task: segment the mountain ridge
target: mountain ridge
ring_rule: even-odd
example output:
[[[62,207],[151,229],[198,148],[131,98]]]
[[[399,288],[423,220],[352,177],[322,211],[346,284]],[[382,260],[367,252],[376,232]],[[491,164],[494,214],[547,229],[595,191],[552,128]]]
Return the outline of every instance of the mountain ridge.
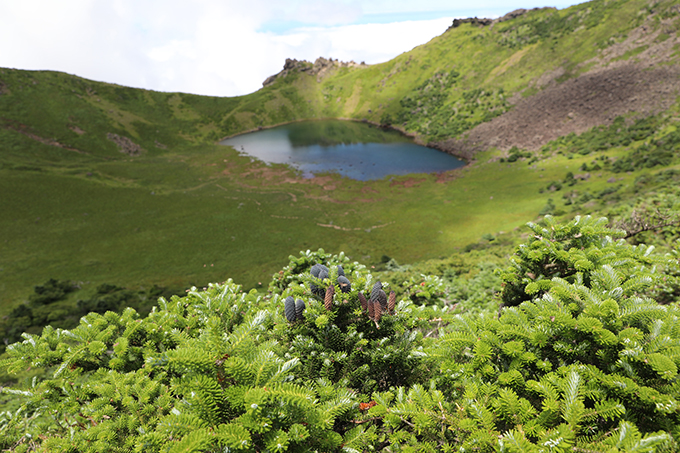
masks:
[[[252,94],[230,98],[210,98],[215,105],[213,117],[195,119],[204,131],[215,131],[207,138],[213,140],[262,127],[315,118],[346,118],[390,126],[416,137],[421,142],[468,159],[480,150],[498,145],[505,150],[514,145],[534,149],[562,134],[585,132],[590,126],[610,124],[615,116],[636,111],[644,117],[669,107],[668,94],[677,88],[677,26],[678,8],[670,2],[654,2],[655,10],[640,0],[612,2],[595,1],[560,10],[545,8],[513,11],[485,26],[475,18],[459,20],[438,37],[385,63],[368,65],[319,57],[314,63],[287,59],[281,72],[267,78],[262,89]],[[529,133],[544,136],[544,140],[522,141],[526,134],[489,141],[485,137],[504,134],[502,129],[513,129],[519,122],[539,124],[526,112],[541,109],[541,104],[551,104],[550,117],[562,118],[571,113],[583,119],[586,113],[599,112],[603,99],[583,95],[573,106],[574,95],[592,89],[605,92],[620,100],[619,104],[584,121],[572,119],[573,128],[551,122],[548,128],[557,133]],[[652,93],[634,102],[617,92],[628,93],[634,84],[617,84],[615,78],[637,77],[638,85],[648,79],[649,67],[668,65],[675,69],[660,68],[655,72]],[[201,117],[201,113],[183,99],[198,96],[179,93],[164,93],[167,98],[176,97],[187,114]],[[608,27],[615,19],[622,27]],[[10,91],[8,84],[2,81],[3,91]],[[653,110],[650,105],[658,102],[660,107]],[[610,69],[614,71],[612,78],[605,75]],[[512,112],[522,109],[522,114]]]
[[[593,68],[584,73],[558,84],[554,81],[566,72],[560,67],[538,79],[535,84],[541,91],[517,102],[514,109],[469,131],[465,139],[451,139],[436,145],[440,149],[462,156],[471,156],[474,152],[491,147],[507,150],[513,146],[533,150],[537,150],[547,142],[570,133],[581,133],[595,126],[610,125],[617,116],[633,114],[638,118],[656,114],[671,107],[677,101],[671,94],[680,92],[680,69],[677,65],[656,67],[669,60],[679,42],[677,37],[655,42],[664,29],[658,29],[649,34],[647,25],[642,24],[631,32],[626,40],[606,49],[602,58],[595,58],[582,64]],[[636,62],[616,59],[639,47],[647,47],[636,55]],[[538,126],[533,130],[526,128],[531,124]],[[518,129],[525,129],[519,134]]]

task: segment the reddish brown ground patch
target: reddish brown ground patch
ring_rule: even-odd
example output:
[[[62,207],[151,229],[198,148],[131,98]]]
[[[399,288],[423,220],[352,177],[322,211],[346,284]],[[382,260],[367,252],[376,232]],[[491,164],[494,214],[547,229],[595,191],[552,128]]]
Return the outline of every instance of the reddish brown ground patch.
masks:
[[[243,172],[241,175],[245,177],[250,176],[260,179],[263,179],[268,182],[276,181],[277,183],[283,179],[287,179],[290,175],[290,171],[285,169],[274,168],[266,166],[257,166],[249,169]]]
[[[339,204],[364,203],[371,203],[378,200],[367,198],[354,198],[350,200],[340,200],[333,197],[334,192],[341,183],[338,175],[326,175],[309,178],[303,178],[283,167],[271,167],[256,163],[253,163],[250,168],[238,171],[239,176],[232,181],[241,187],[250,190],[256,190],[268,187],[279,188],[284,184],[296,185],[302,193],[304,198]],[[233,176],[236,172],[233,164],[227,163],[227,168],[220,173],[224,176]],[[362,193],[378,192],[367,185],[360,189]],[[291,196],[293,202],[298,201],[296,195],[286,192]],[[323,190],[320,194],[316,186]]]
[[[50,139],[39,136],[37,134],[33,133],[30,127],[24,124],[14,121],[0,118],[0,126],[5,128],[22,134],[31,139],[46,145],[53,146],[83,154],[87,154],[86,152],[70,147],[64,145],[54,139]]]
[[[417,187],[425,181],[424,179],[408,178],[409,179],[401,180],[397,180],[393,181],[390,183],[390,187],[399,186],[401,186],[405,188],[416,187]]]
[[[451,171],[440,172],[436,174],[435,182],[442,184],[447,183],[456,179],[460,177],[461,173],[460,169],[450,170]]]

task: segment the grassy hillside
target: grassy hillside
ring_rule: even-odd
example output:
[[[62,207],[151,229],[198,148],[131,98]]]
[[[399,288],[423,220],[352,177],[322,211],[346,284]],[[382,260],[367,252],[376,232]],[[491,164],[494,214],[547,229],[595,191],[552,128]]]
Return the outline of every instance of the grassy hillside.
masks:
[[[547,136],[535,147],[486,146],[472,154],[455,144],[483,126],[492,125],[527,107],[526,103],[593,72],[638,65],[674,69],[678,56],[678,12],[671,1],[591,1],[565,10],[543,9],[485,27],[467,22],[388,62],[366,67],[334,67],[315,74],[310,63],[293,69],[256,93],[231,99],[148,91],[85,80],[71,75],[45,71],[0,70],[0,211],[4,213],[0,226],[0,314],[8,311],[48,278],[75,280],[92,289],[103,282],[133,287],[203,285],[230,277],[249,287],[258,287],[293,254],[305,249],[343,250],[355,259],[378,265],[384,255],[403,263],[448,256],[487,235],[510,231],[545,212],[566,214],[594,212],[670,181],[659,176],[661,170],[677,168],[675,91],[661,78],[665,103],[654,104],[654,96],[637,110],[625,111],[613,131],[614,117],[587,99],[582,103],[598,115],[571,127],[577,134],[603,123],[584,136],[585,146],[576,135],[552,141]],[[363,183],[329,174],[305,181],[288,168],[264,165],[214,143],[220,138],[244,131],[291,121],[328,117],[364,120],[391,125],[415,135],[417,139],[467,156],[475,163],[459,171],[436,175],[416,175]],[[611,135],[630,134],[629,142],[613,143]],[[637,117],[653,116],[649,123],[635,123]],[[632,162],[625,170],[614,162]]]

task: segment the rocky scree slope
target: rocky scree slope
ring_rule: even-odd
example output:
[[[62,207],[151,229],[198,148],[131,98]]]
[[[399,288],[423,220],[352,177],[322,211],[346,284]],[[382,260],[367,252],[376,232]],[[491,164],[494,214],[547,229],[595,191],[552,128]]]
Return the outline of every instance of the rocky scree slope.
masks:
[[[677,49],[680,43],[677,33],[677,21],[667,20],[655,30],[646,22],[653,21],[653,14],[644,23],[630,32],[625,40],[604,50],[598,56],[579,65],[582,68],[592,68],[574,78],[559,83],[560,78],[567,73],[562,66],[544,74],[531,84],[541,91],[525,98],[517,96],[510,111],[488,122],[478,125],[463,136],[437,143],[438,147],[454,154],[470,157],[477,151],[494,147],[508,149],[513,146],[532,150],[536,150],[548,142],[570,133],[582,133],[595,126],[611,124],[617,116],[635,115],[641,118],[667,110],[675,103],[680,92],[680,68],[677,64]],[[620,60],[627,53],[641,48],[645,48],[632,59]],[[659,40],[665,31],[670,33]]]

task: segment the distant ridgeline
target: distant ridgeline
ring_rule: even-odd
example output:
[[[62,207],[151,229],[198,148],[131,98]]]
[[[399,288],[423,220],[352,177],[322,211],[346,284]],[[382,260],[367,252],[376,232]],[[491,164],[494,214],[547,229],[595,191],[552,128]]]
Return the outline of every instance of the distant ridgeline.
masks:
[[[286,77],[290,72],[306,72],[313,75],[318,75],[319,79],[329,72],[332,68],[340,68],[367,67],[366,62],[357,63],[352,60],[348,62],[344,62],[337,59],[320,57],[313,63],[307,61],[287,58],[282,71],[265,79],[263,83],[263,87],[271,85],[278,78]],[[530,10],[519,8],[497,19],[481,18],[474,17],[462,19],[454,19],[452,24],[446,31],[456,28],[463,24],[470,24],[474,26],[487,26],[513,19],[521,16],[530,11],[553,10],[557,9],[553,7],[546,7],[542,8],[534,8]]]
[[[278,78],[286,77],[290,72],[306,72],[312,75],[318,75],[318,81],[332,69],[337,68],[367,67],[366,62],[357,63],[352,60],[348,62],[344,62],[337,59],[330,58],[318,57],[313,64],[308,61],[287,58],[282,71],[265,79],[263,83],[263,87],[269,86]],[[530,10],[519,8],[497,19],[477,18],[454,19],[452,24],[446,31],[456,28],[463,24],[470,24],[476,26],[487,26],[513,19],[521,16],[529,11],[556,10],[554,7],[534,8]]]

